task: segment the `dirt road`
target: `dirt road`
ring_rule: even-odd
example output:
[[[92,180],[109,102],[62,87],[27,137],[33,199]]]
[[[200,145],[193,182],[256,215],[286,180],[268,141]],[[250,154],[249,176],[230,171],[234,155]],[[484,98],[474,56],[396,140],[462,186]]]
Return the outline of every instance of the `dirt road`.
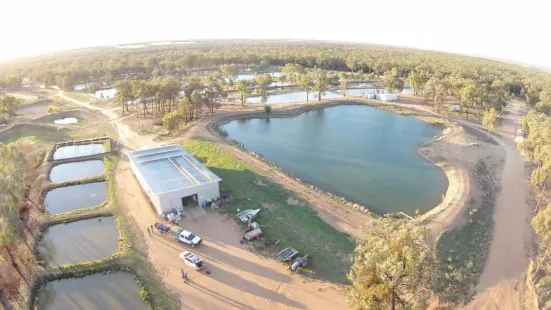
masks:
[[[151,237],[146,233],[147,227],[153,224],[158,218],[131,172],[127,156],[123,154],[116,172],[117,193],[119,204],[131,214],[142,231],[149,251],[149,258],[166,285],[178,295],[183,309],[238,309],[242,310],[263,309],[345,309],[345,289],[341,286],[326,282],[302,278],[290,272],[285,264],[256,255],[239,242],[244,232],[234,221],[216,212],[209,212],[202,209],[192,209],[188,217],[181,221],[180,225],[202,237],[204,241],[200,247],[192,250],[206,261],[207,269],[210,273],[191,271],[178,257],[179,253],[188,249],[155,233]],[[111,119],[112,124],[118,130],[119,138],[125,146],[125,151],[156,145],[151,136],[141,136],[132,131],[129,126],[123,124],[115,111],[102,109],[67,97],[60,93],[62,97],[79,105],[90,109],[100,111]],[[190,282],[186,284],[181,279],[181,268],[188,270]]]
[[[497,131],[503,136],[498,141],[505,151],[506,157],[501,180],[501,190],[497,198],[493,219],[494,223],[493,237],[489,255],[477,289],[478,294],[472,303],[464,309],[522,309],[521,304],[525,273],[529,260],[529,254],[528,247],[532,237],[532,230],[530,223],[532,213],[530,208],[527,204],[528,186],[525,176],[524,163],[522,156],[517,152],[515,140],[520,118],[523,114],[521,102],[516,101],[509,104],[505,109],[508,113]]]
[[[330,283],[305,279],[291,273],[284,264],[280,264],[273,260],[258,256],[239,243],[243,233],[242,228],[237,226],[233,219],[229,219],[219,213],[197,208],[190,209],[190,215],[181,221],[180,225],[202,237],[205,241],[201,246],[192,250],[206,260],[206,268],[210,273],[192,271],[178,259],[179,253],[187,248],[168,240],[156,233],[150,238],[146,232],[146,228],[159,218],[154,213],[150,205],[133,176],[126,156],[118,164],[116,175],[118,200],[131,213],[144,233],[150,259],[167,286],[179,295],[183,309],[298,309],[345,309],[344,294],[343,288]],[[187,270],[191,281],[187,284],[182,281],[180,271],[183,267]]]

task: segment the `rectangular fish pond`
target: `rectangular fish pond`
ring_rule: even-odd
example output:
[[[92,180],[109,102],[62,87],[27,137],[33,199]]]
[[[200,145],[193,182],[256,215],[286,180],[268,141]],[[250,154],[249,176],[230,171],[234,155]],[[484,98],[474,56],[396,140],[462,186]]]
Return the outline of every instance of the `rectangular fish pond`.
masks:
[[[106,186],[105,182],[95,182],[91,183],[60,187],[49,191],[46,196],[44,203],[46,207],[46,211],[49,213],[60,213],[67,212],[79,209],[93,207],[102,204],[106,199]]]
[[[53,159],[56,160],[72,158],[80,157],[98,154],[104,153],[104,145],[101,143],[97,143],[93,144],[79,145],[74,145],[62,146],[56,149],[53,156]]]
[[[55,182],[65,182],[80,179],[94,177],[103,174],[104,167],[104,163],[100,160],[87,160],[89,161],[84,161],[61,164],[55,166],[51,169],[50,174],[50,181]]]
[[[147,309],[146,305],[140,297],[140,289],[133,276],[127,273],[119,272],[108,274],[97,274],[79,278],[66,279],[49,282],[44,286],[40,288],[38,296],[38,309],[44,310],[77,309],[84,309],[91,310],[95,309],[102,310],[106,309],[113,310],[124,310],[128,309],[137,310]]]
[[[44,231],[43,236],[38,245],[39,258],[45,262],[47,266],[55,266],[67,264],[72,264],[87,261],[93,261],[108,257],[118,251],[119,235],[113,217],[100,217],[91,219],[81,220],[65,224],[60,224],[49,227]]]

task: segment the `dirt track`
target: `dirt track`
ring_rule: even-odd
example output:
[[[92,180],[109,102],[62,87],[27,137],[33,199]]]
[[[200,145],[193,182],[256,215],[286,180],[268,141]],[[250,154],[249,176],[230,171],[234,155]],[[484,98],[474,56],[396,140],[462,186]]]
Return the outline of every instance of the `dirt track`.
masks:
[[[179,294],[184,308],[201,309],[218,307],[223,309],[294,308],[340,309],[345,307],[343,290],[332,284],[314,281],[304,282],[273,261],[256,256],[238,243],[242,233],[233,222],[214,212],[199,214],[183,221],[182,225],[204,237],[206,241],[204,247],[197,251],[210,261],[212,276],[196,273],[191,275],[193,284],[183,284],[179,277],[181,265],[176,256],[181,249],[156,236],[147,239],[151,260],[168,285]],[[466,308],[470,309],[520,309],[520,298],[523,274],[528,261],[525,246],[531,235],[529,222],[530,214],[525,202],[526,188],[522,159],[516,150],[511,133],[517,131],[513,127],[518,126],[518,105],[512,105],[512,117],[497,130],[504,135],[499,141],[506,153],[505,172],[501,181],[502,190],[498,197],[494,218],[495,224],[494,235],[489,258],[483,273],[475,301]],[[323,196],[308,190],[304,185],[270,168],[263,162],[227,144],[221,144],[226,150],[263,172],[274,181],[297,192],[315,206],[322,218],[337,228],[359,238],[360,227],[369,221],[368,216],[358,217],[358,213],[346,209]],[[156,217],[131,174],[127,160],[123,158],[117,170],[118,193],[121,203],[128,207],[143,231]],[[121,139],[130,148],[154,145],[151,140],[135,134],[129,127],[116,122]],[[205,129],[206,121],[201,121],[186,132],[186,138],[196,137],[217,141],[220,139]],[[439,225],[439,231],[455,223],[459,211],[457,207],[464,203],[460,200],[455,203],[450,215],[439,215],[444,219]],[[119,117],[111,109],[101,111],[115,121]],[[457,121],[463,125],[479,130],[479,126],[463,121]],[[465,174],[461,173],[459,178],[465,182]]]
[[[529,245],[533,237],[530,222],[532,211],[527,203],[528,193],[528,185],[524,173],[524,160],[517,150],[515,140],[520,118],[523,114],[520,102],[516,101],[508,105],[506,109],[509,113],[496,132],[503,135],[498,141],[505,151],[506,157],[501,180],[501,190],[497,198],[493,219],[495,224],[493,232],[493,238],[488,259],[486,264],[477,289],[479,293],[471,304],[464,309],[522,309],[521,303],[525,280],[525,272],[529,262]]]

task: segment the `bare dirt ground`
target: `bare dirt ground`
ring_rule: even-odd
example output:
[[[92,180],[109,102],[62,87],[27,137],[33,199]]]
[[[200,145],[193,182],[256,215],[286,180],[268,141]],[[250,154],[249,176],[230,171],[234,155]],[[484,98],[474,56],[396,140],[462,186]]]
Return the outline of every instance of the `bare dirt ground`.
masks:
[[[528,195],[528,185],[525,177],[524,160],[517,150],[515,141],[520,117],[524,114],[521,102],[515,101],[506,106],[508,113],[497,130],[503,137],[497,140],[503,148],[506,156],[501,182],[501,190],[497,198],[493,219],[495,224],[493,232],[493,238],[488,259],[486,264],[477,289],[478,293],[473,302],[464,309],[522,309],[521,303],[524,286],[525,272],[529,262],[529,248],[533,235],[530,223],[532,211],[527,203]]]
[[[155,233],[151,237],[145,236],[151,261],[163,278],[165,284],[179,295],[183,309],[282,309],[286,308],[309,309],[345,309],[344,296],[344,288],[330,283],[305,279],[290,273],[285,264],[279,264],[274,260],[261,257],[248,250],[246,246],[239,243],[244,231],[232,219],[211,210],[190,208],[190,214],[180,222],[180,225],[202,237],[204,241],[201,246],[192,250],[206,261],[206,267],[211,273],[192,271],[179,260],[178,255],[186,248]],[[142,230],[147,236],[147,227],[158,219],[132,174],[127,158],[123,156],[117,168],[117,193],[119,202],[131,213]],[[188,270],[190,282],[186,284],[181,279],[181,268]]]
[[[226,218],[218,213],[198,210],[182,221],[181,225],[197,233],[205,239],[204,245],[195,251],[206,259],[211,275],[197,272],[190,272],[191,283],[185,285],[179,275],[183,265],[176,256],[183,249],[158,235],[146,238],[151,260],[168,286],[180,296],[183,308],[198,309],[211,309],[217,307],[225,309],[263,309],[296,308],[338,309],[345,308],[343,288],[326,282],[306,280],[290,274],[284,266],[256,255],[239,243],[243,233],[233,220]],[[520,285],[527,261],[525,249],[526,236],[530,234],[529,213],[524,202],[526,193],[523,170],[517,171],[519,167],[523,168],[522,158],[518,154],[514,145],[505,134],[512,132],[511,126],[518,124],[518,117],[513,117],[510,122],[504,121],[499,130],[504,136],[499,146],[468,146],[477,139],[461,130],[453,133],[448,139],[437,142],[424,150],[428,158],[446,157],[455,166],[468,170],[468,165],[474,165],[480,156],[499,161],[500,146],[505,146],[505,172],[502,182],[503,190],[499,195],[494,218],[496,225],[489,259],[481,279],[479,294],[472,305],[477,309],[515,309],[520,303]],[[324,220],[340,230],[348,233],[357,238],[361,238],[361,227],[368,223],[371,217],[348,209],[322,194],[310,190],[308,186],[272,168],[264,162],[249,154],[227,144],[221,143],[222,147],[284,187],[293,190],[313,205]],[[123,154],[117,170],[117,179],[119,202],[126,207],[146,234],[146,227],[154,222],[156,217],[129,169],[128,161]],[[461,222],[460,212],[465,204],[466,192],[471,196],[476,195],[476,189],[470,188],[468,172],[458,169],[456,193],[461,193],[461,198],[451,199],[449,207],[436,214],[429,226],[435,233]],[[149,137],[136,135],[129,126],[121,124],[119,116],[114,109],[105,110],[88,104],[65,98],[70,101],[94,110],[101,110],[119,131],[120,138],[128,148],[135,149],[156,144]],[[211,141],[222,142],[220,138],[209,131],[206,126],[210,121],[236,111],[220,111],[216,116],[202,120],[187,130],[183,138],[200,138]],[[402,104],[406,107],[430,112],[428,107],[420,105]],[[456,121],[461,125],[480,131],[479,127],[467,121]]]

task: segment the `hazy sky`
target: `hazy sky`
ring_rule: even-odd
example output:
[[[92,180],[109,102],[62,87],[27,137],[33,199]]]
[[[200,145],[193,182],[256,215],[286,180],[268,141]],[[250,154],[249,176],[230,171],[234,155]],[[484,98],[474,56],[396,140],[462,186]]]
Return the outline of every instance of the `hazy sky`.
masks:
[[[404,46],[507,59],[551,68],[551,44],[548,38],[550,27],[548,14],[551,4],[549,0],[525,0],[521,1],[501,0],[361,0],[357,1],[345,0],[331,1],[311,0],[173,0],[104,0],[82,1],[52,0],[0,0],[2,11],[0,19],[0,60],[65,49],[132,42],[195,39],[242,38],[260,39],[267,38],[310,39],[348,41]]]

